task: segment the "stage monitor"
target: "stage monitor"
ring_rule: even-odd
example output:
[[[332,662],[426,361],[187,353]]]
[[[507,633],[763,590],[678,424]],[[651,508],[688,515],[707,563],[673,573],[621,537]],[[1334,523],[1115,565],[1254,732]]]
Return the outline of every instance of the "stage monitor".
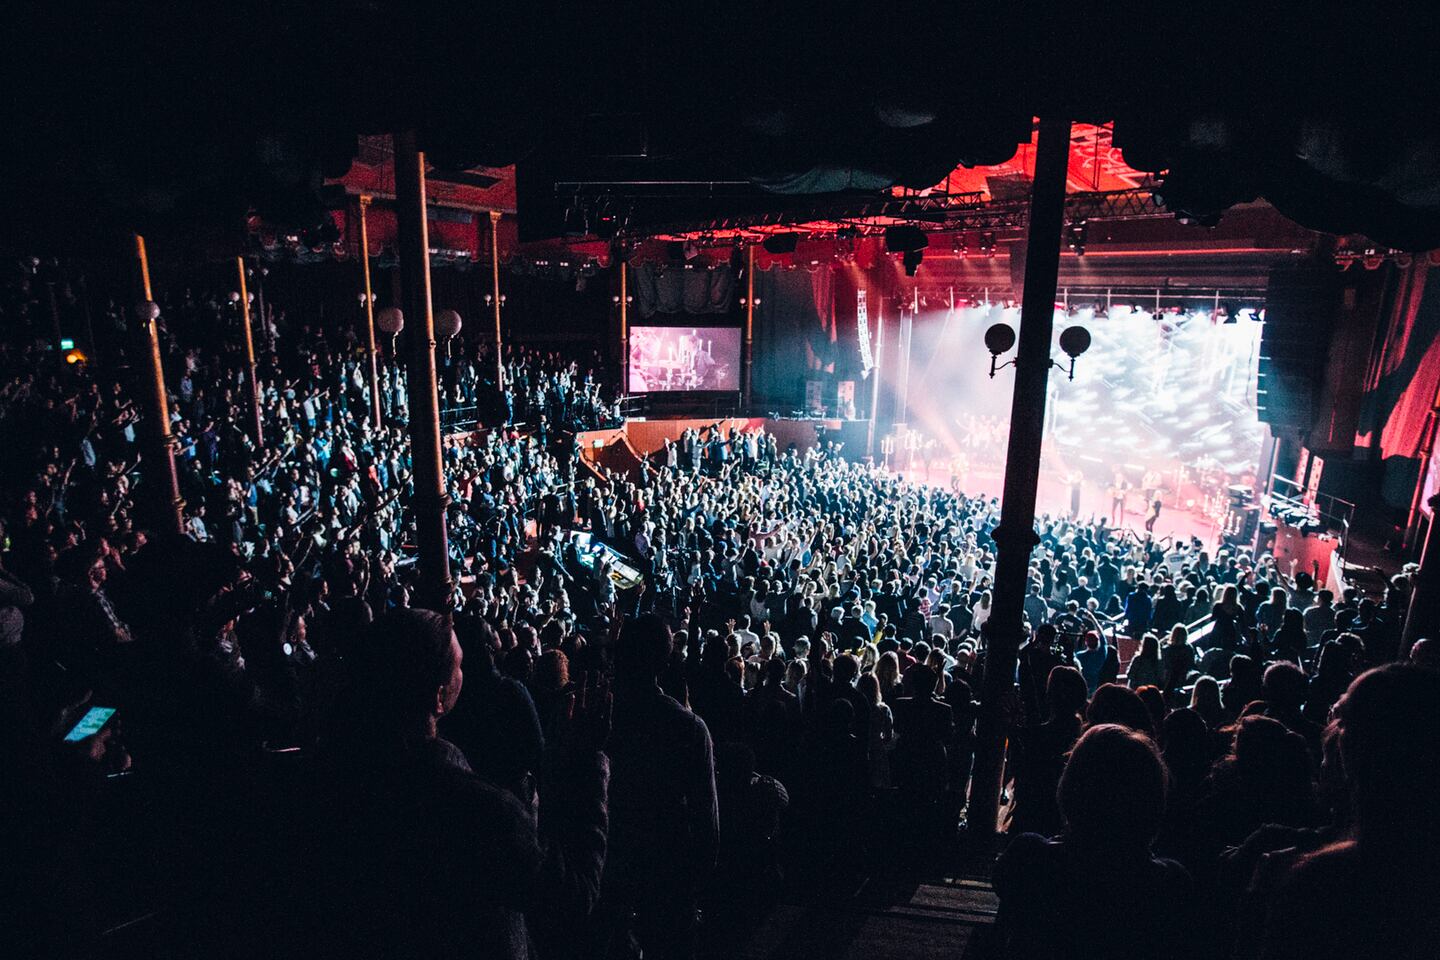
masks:
[[[740,389],[741,330],[737,327],[631,326],[629,333],[629,360],[628,389],[630,393],[672,392],[676,391],[733,392]]]

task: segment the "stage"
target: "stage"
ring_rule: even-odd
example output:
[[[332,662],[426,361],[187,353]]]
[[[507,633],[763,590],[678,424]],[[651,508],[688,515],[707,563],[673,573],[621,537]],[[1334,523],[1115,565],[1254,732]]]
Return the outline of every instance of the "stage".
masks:
[[[808,420],[757,418],[630,420],[621,428],[583,432],[577,436],[582,458],[591,466],[607,473],[632,474],[643,461],[690,429],[723,431],[764,429],[775,436],[782,450],[793,444],[800,452],[814,445],[819,436],[842,443],[843,456],[862,459],[869,423],[859,420]],[[1213,497],[1206,498],[1193,484],[1168,482],[1170,487],[1162,486],[1162,510],[1153,530],[1156,539],[1197,537],[1211,549],[1215,548],[1222,522]],[[1058,457],[1047,457],[1041,472],[1037,498],[1037,513],[1068,517],[1071,503],[1071,490],[1064,465]],[[1000,497],[1003,486],[1002,466],[993,457],[965,469],[959,478],[959,490],[971,497]],[[952,479],[949,462],[936,457],[928,472],[918,456],[912,469],[906,454],[892,456],[887,468],[913,482],[951,489]],[[1078,518],[1085,520],[1111,516],[1110,488],[1093,477],[1093,471],[1081,480]],[[1127,509],[1121,525],[1143,539],[1146,507],[1141,491],[1132,489],[1126,496]],[[876,462],[886,463],[882,454]]]
[[[1213,550],[1218,542],[1220,522],[1199,510],[1200,504],[1188,508],[1173,503],[1168,495],[1162,501],[1162,510],[1154,529],[1154,536],[1160,540],[1170,537],[1182,539],[1196,537]],[[1071,491],[1063,475],[1053,471],[1042,469],[1037,495],[1037,516],[1069,516]],[[1103,517],[1110,519],[1111,499],[1107,486],[1088,480],[1082,481],[1078,518],[1084,522]],[[961,491],[969,496],[1001,497],[1004,479],[999,471],[976,468],[966,472],[961,484]],[[937,462],[927,474],[922,464],[913,469],[898,469],[894,471],[910,481],[949,489],[952,483],[948,467]],[[1145,506],[1138,491],[1131,491],[1127,498],[1127,508],[1122,526],[1144,539]]]

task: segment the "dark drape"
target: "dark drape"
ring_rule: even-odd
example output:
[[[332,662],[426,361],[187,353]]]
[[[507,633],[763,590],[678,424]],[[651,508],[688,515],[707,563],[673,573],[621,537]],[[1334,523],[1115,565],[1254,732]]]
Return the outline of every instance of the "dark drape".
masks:
[[[1427,421],[1440,389],[1440,282],[1428,276],[1433,267],[1424,256],[1398,278],[1393,305],[1383,323],[1370,361],[1355,446],[1376,448],[1385,465],[1383,492],[1387,502],[1396,507],[1408,507],[1417,481],[1417,471],[1427,433]]]
[[[630,265],[629,289],[639,316],[648,319],[657,314],[721,314],[729,311],[735,296],[735,275],[728,265],[703,265],[671,263],[637,262]]]
[[[822,370],[833,365],[836,352],[835,339],[833,270],[828,264],[809,269],[776,268],[755,273],[755,295],[760,302],[755,311],[754,351],[754,400],[757,404],[779,410],[800,408],[804,403],[806,378],[822,376]]]

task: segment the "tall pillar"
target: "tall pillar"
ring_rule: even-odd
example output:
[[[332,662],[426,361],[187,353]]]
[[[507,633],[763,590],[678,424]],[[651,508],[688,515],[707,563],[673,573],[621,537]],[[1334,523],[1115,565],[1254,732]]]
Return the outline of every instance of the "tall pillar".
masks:
[[[1410,650],[1416,641],[1425,638],[1440,641],[1440,516],[1440,494],[1430,497],[1431,520],[1421,556],[1419,569],[1413,581],[1411,597],[1398,654],[1401,659],[1408,658]]]
[[[258,258],[254,273],[255,285],[255,303],[264,335],[267,353],[274,354],[275,346],[265,295],[264,282],[264,276],[267,271],[262,262]]]
[[[141,361],[137,372],[142,381],[141,398],[145,415],[146,454],[151,464],[145,472],[145,486],[149,487],[157,525],[170,533],[183,535],[183,505],[174,455],[175,445],[170,426],[170,415],[156,322],[159,316],[159,306],[154,302],[144,237],[136,233],[135,242],[144,299],[136,308],[137,338]]]
[[[502,345],[501,315],[502,311],[499,267],[498,224],[502,214],[498,211],[489,211],[490,224],[492,271],[492,300],[494,315],[496,358],[496,382],[499,389],[503,390],[505,386],[505,374]]]
[[[239,285],[239,303],[242,314],[247,383],[250,405],[251,432],[252,438],[257,448],[263,446],[263,433],[260,396],[246,275],[246,265],[243,257],[236,256]]]
[[[1039,541],[1034,529],[1054,317],[1054,300],[1057,282],[1068,164],[1070,121],[1057,118],[1041,118],[1038,138],[1036,168],[1032,193],[1022,303],[1000,524],[992,534],[997,544],[992,613],[982,632],[987,644],[969,818],[970,830],[980,837],[995,833],[1006,739],[1004,720],[1007,704],[1013,701],[1018,650],[1023,638],[1023,605],[1031,553]]]
[[[430,276],[424,153],[419,150],[414,130],[394,134],[394,157],[401,284],[409,345],[407,365],[408,397],[408,427],[411,439],[414,492],[412,507],[416,523],[419,552],[420,587],[416,605],[448,613],[453,586],[450,572],[446,512],[449,501],[444,482]]]
[[[82,274],[79,278],[80,294],[86,333],[87,347],[87,354],[91,363],[96,364],[100,363],[99,348],[94,329],[90,298],[88,292],[88,284],[86,276]]]
[[[753,243],[747,247],[746,280],[746,309],[744,343],[744,402],[746,415],[750,412],[753,396],[753,344],[755,297],[754,286],[755,252]]]
[[[66,351],[62,348],[63,336],[60,312],[56,288],[56,279],[52,277],[46,281],[48,306],[52,324],[52,337],[54,344],[56,362],[62,370],[66,366],[65,355]]]
[[[619,264],[620,291],[619,301],[620,344],[622,371],[622,383],[620,392],[623,397],[628,395],[630,380],[630,362],[628,316],[628,264],[622,259]]]
[[[870,417],[867,434],[867,456],[874,457],[880,398],[880,386],[882,371],[884,324],[884,314],[883,299],[877,305],[875,345],[872,352]]]
[[[358,198],[360,247],[363,281],[363,291],[366,320],[372,426],[378,431],[382,426],[381,402],[374,314],[374,297],[372,287],[368,241],[367,210],[372,198],[363,194]]]

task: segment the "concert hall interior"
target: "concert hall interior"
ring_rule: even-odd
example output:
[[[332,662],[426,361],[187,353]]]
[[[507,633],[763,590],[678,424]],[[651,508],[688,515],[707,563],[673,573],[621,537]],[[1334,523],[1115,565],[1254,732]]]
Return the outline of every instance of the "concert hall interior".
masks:
[[[20,5],[4,19],[0,255],[0,954],[19,958],[500,958],[504,960],[1356,960],[1433,957],[1440,916],[1440,287],[1440,4],[750,3],[239,3]]]

